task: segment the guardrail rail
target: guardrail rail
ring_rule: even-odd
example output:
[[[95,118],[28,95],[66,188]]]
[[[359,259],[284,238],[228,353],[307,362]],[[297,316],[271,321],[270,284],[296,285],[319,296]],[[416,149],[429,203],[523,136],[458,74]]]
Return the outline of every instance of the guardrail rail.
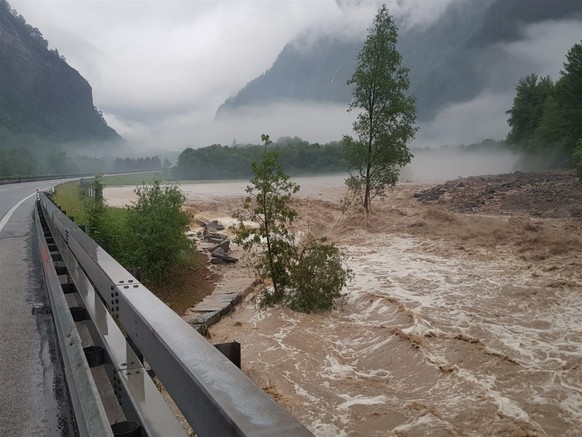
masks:
[[[37,227],[39,236],[42,263],[75,414],[80,436],[134,435],[139,436],[170,436],[187,434],[150,377],[143,363],[147,362],[194,431],[198,436],[311,436],[310,432],[263,391],[219,351],[153,294],[53,204],[45,194],[41,192],[37,205]]]

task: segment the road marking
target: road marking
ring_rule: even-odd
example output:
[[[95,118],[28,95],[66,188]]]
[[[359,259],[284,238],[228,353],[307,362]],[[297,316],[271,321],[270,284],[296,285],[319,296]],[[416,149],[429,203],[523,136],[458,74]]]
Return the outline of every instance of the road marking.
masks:
[[[0,222],[0,233],[12,215],[21,204],[31,197],[36,195],[36,192],[22,199],[7,212]]]

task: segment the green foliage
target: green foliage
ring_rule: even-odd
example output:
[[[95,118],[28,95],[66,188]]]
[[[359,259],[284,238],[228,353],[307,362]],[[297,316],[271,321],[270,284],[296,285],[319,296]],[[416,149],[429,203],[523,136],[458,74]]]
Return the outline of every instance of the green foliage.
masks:
[[[508,143],[518,150],[526,152],[528,161],[538,162],[538,166],[545,168],[568,166],[572,164],[573,152],[576,146],[576,142],[582,135],[582,101],[580,97],[582,93],[582,42],[573,46],[566,55],[566,61],[559,80],[554,84],[549,77],[541,78],[534,74],[521,78],[516,87],[516,95],[514,99],[512,108],[506,112],[509,116],[508,122],[511,128],[507,138]]]
[[[291,181],[279,161],[279,152],[266,149],[271,143],[268,135],[262,135],[265,149],[260,160],[252,165],[254,175],[246,189],[247,196],[243,201],[242,210],[235,215],[239,223],[232,228],[236,233],[235,241],[247,252],[259,247],[258,261],[255,266],[260,277],[264,279],[270,278],[274,289],[264,288],[260,297],[260,304],[268,307],[282,302],[297,311],[310,312],[331,309],[341,294],[341,290],[350,277],[350,272],[343,269],[341,253],[338,248],[322,239],[311,241],[299,250],[290,227],[298,214],[290,205],[292,195],[299,190],[299,186]],[[257,223],[258,227],[247,226],[248,221]]]
[[[32,152],[26,148],[15,148],[5,149],[0,148],[0,178],[5,177],[16,177],[29,176],[37,174],[39,164]]]
[[[564,123],[564,142],[565,148],[568,152],[572,152],[576,146],[577,141],[582,137],[582,39],[581,42],[574,45],[569,51],[566,56],[566,61],[563,66],[564,68],[561,72],[561,76],[556,92],[558,101],[562,107],[562,112]]]
[[[527,149],[534,137],[536,130],[540,125],[542,121],[546,99],[551,96],[554,90],[554,84],[551,78],[548,76],[540,78],[535,74],[531,74],[520,79],[516,87],[516,96],[514,99],[512,108],[506,112],[509,116],[508,123],[512,129],[507,138],[508,143]]]
[[[410,162],[412,157],[407,145],[413,138],[417,130],[415,126],[415,99],[405,94],[409,87],[408,71],[402,64],[402,58],[396,48],[397,40],[397,29],[384,4],[379,10],[374,20],[373,26],[358,56],[358,65],[348,84],[354,84],[353,97],[349,110],[359,109],[353,127],[357,139],[345,136],[343,140],[345,155],[349,168],[349,177],[346,182],[349,190],[358,194],[368,217],[371,211],[371,202],[375,197],[384,195],[387,187],[392,186],[397,182],[400,168]]]
[[[162,162],[159,157],[160,156],[154,155],[156,156],[142,158],[140,157],[136,159],[127,157],[123,159],[117,157],[113,165],[113,172],[139,171],[156,170],[163,168]]]
[[[74,217],[76,223],[80,225],[86,225],[87,221],[87,215],[80,186],[77,181],[72,181],[56,186],[54,195],[52,197],[53,201],[62,208],[66,210],[67,215]]]
[[[180,154],[175,171],[176,176],[182,179],[194,179],[198,180],[213,179],[240,179],[252,176],[252,163],[260,160],[265,146],[255,145],[247,145],[225,146],[215,144],[210,146],[196,149],[187,148]],[[345,162],[342,155],[341,145],[337,141],[322,145],[315,143],[311,144],[297,137],[293,138],[285,137],[279,139],[273,148],[279,152],[279,159],[286,169],[293,175],[339,172],[345,170]]]
[[[578,176],[581,180],[582,182],[582,138],[580,138],[577,143],[577,145],[573,152],[573,158],[574,166],[576,170]]]
[[[292,291],[287,298],[287,303],[290,308],[296,311],[310,313],[329,309],[334,307],[335,303],[342,295],[341,290],[352,277],[351,271],[343,268],[343,257],[341,251],[333,244],[328,242],[324,239],[311,239],[296,256],[291,268],[291,275]]]
[[[106,216],[106,208],[103,196],[103,187],[102,178],[98,175],[92,180],[93,190],[93,197],[86,197],[86,213],[87,221],[86,219],[87,232],[95,241],[103,241],[106,231],[106,224],[105,220]]]
[[[191,241],[184,235],[189,226],[190,219],[188,214],[181,209],[185,198],[179,187],[172,185],[162,186],[158,180],[148,186],[138,186],[135,191],[138,198],[137,202],[128,208],[127,225],[126,248],[123,258],[126,266],[135,267],[140,267],[145,278],[153,283],[162,283],[170,279],[174,269],[189,264],[192,260],[194,253],[194,247]]]
[[[159,182],[155,182],[151,185],[137,187],[138,200],[136,204],[128,208],[119,208],[107,207],[103,201],[102,186],[102,179],[98,177],[94,180],[95,197],[91,199],[84,197],[78,181],[59,185],[54,196],[55,202],[66,210],[68,215],[73,215],[77,224],[86,225],[88,234],[125,267],[142,267],[142,280],[147,284],[155,285],[168,282],[178,270],[190,267],[195,251],[193,245],[184,234],[190,224],[189,216],[181,208],[184,198],[177,186],[161,186]]]
[[[279,152],[266,149],[271,143],[268,135],[262,135],[265,149],[259,161],[252,164],[253,176],[245,190],[247,195],[243,201],[242,211],[238,212],[235,216],[238,220],[235,242],[241,245],[245,250],[249,250],[258,245],[264,246],[264,250],[256,267],[261,278],[271,277],[274,291],[264,293],[263,303],[269,305],[283,301],[285,290],[290,284],[290,279],[288,268],[294,245],[294,237],[288,228],[297,216],[297,212],[290,206],[291,196],[299,190],[299,186],[290,180],[279,161]],[[245,226],[245,221],[251,221],[258,224],[258,228]]]

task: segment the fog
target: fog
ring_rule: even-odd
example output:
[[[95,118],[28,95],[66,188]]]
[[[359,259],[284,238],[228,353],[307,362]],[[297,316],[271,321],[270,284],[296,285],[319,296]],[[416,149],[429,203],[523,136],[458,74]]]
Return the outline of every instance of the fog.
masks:
[[[491,49],[500,62],[483,65],[489,78],[486,88],[473,99],[452,104],[441,109],[432,120],[418,123],[419,131],[411,146],[430,147],[451,144],[473,144],[488,138],[500,140],[505,138],[509,130],[506,111],[511,108],[514,95],[514,87],[520,77],[532,73],[551,76],[557,80],[567,52],[571,46],[580,40],[582,23],[577,21],[541,23],[523,28],[523,40],[507,44],[501,44]],[[261,133],[269,133],[273,139],[282,136],[298,136],[312,142],[322,143],[341,139],[344,134],[352,134],[351,128],[356,113],[347,113],[347,105],[329,104],[313,104],[296,102],[274,104],[257,107],[245,107],[216,121],[203,115],[200,109],[153,118],[147,122],[125,119],[114,114],[105,114],[108,121],[123,136],[142,145],[171,148],[177,145],[198,147],[215,143],[230,144],[234,141],[241,143],[257,143]],[[351,21],[356,23],[361,16]]]
[[[433,150],[429,151],[415,151],[411,164],[402,169],[401,180],[419,183],[435,183],[462,177],[495,174],[509,173],[519,169],[518,165],[519,155],[506,150],[478,151],[467,152],[446,150]]]
[[[231,116],[226,115],[217,120],[197,121],[194,113],[183,114],[170,117],[156,119],[148,123],[124,120],[110,114],[110,125],[126,138],[131,138],[132,142],[148,148],[168,148],[175,143],[184,147],[200,147],[217,143],[225,145],[240,143],[259,144],[261,133],[267,133],[274,139],[284,136],[299,136],[311,142],[325,143],[331,141],[340,140],[343,134],[350,133],[354,115],[347,113],[347,105],[306,104],[297,102],[291,103],[244,107]]]
[[[179,151],[186,147],[198,147],[216,143],[258,143],[261,133],[269,133],[273,139],[282,136],[299,136],[310,142],[326,142],[340,139],[345,134],[350,134],[355,114],[346,112],[347,106],[303,103],[290,103],[245,108],[229,117],[214,122],[214,115],[218,106],[247,83],[267,70],[287,43],[296,39],[307,48],[319,34],[326,34],[350,38],[365,33],[380,2],[375,0],[237,1],[110,1],[11,0],[11,4],[34,27],[38,27],[49,41],[91,84],[95,103],[111,127],[124,137],[134,150],[158,150]],[[465,144],[478,142],[486,138],[504,139],[508,131],[505,112],[511,107],[515,83],[526,73],[548,74],[557,79],[566,51],[582,37],[582,22],[572,21],[540,23],[523,29],[523,40],[492,48],[499,62],[483,62],[490,81],[475,98],[443,107],[433,120],[422,122],[413,146],[432,147],[444,144]],[[449,4],[468,0],[387,0],[387,6],[400,24],[401,32],[413,28],[424,28],[442,16]]]

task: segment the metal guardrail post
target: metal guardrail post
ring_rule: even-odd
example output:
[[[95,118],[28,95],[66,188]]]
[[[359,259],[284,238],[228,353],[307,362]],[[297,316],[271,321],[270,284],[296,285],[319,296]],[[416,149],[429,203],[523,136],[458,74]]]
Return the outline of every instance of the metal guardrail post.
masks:
[[[82,271],[111,313],[144,356],[198,436],[275,436],[279,437],[312,435],[309,431],[265,393],[212,345],[131,275],[117,262],[56,208],[45,196],[41,194],[41,202],[46,215],[51,218],[56,231],[63,235],[68,247]]]

